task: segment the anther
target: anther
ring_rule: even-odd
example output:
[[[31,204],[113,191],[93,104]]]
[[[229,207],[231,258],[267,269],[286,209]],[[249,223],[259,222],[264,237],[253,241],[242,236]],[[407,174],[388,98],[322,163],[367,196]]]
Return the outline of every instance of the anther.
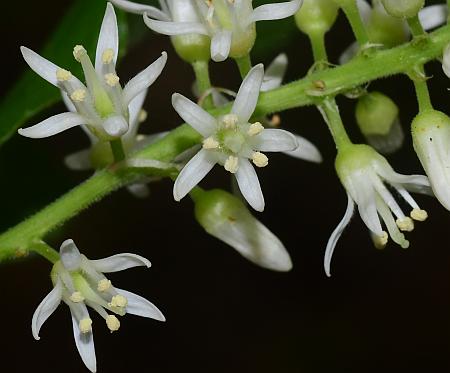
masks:
[[[107,84],[112,87],[116,86],[119,82],[120,78],[115,74],[113,73],[109,73],[104,76],[104,77]]]
[[[414,208],[411,212],[410,214],[411,218],[417,221],[424,221],[428,218],[428,214],[427,211],[418,208]]]
[[[108,315],[106,318],[106,322],[108,329],[112,332],[119,330],[120,326],[120,322],[116,316],[112,315]]]
[[[139,123],[145,122],[148,116],[148,114],[146,110],[141,109],[139,113],[138,120]]]
[[[396,223],[398,227],[401,231],[411,232],[414,228],[414,224],[413,220],[409,217],[403,217],[405,218],[400,218],[396,220]]]
[[[374,236],[373,239],[374,244],[377,249],[384,249],[388,242],[389,237],[387,232],[383,231],[380,236]]]
[[[250,136],[255,136],[259,134],[264,130],[264,126],[259,122],[254,122],[256,123],[251,124],[247,133]]]
[[[57,80],[61,82],[70,80],[72,76],[71,72],[67,70],[63,69],[58,69],[56,72],[56,74]]]
[[[224,165],[225,170],[226,170],[233,174],[237,172],[239,166],[239,162],[238,157],[234,156],[229,156]]]
[[[72,294],[69,299],[73,302],[76,303],[80,303],[84,301],[85,299],[81,292],[75,291],[77,292],[72,293]]]
[[[70,96],[73,101],[78,102],[82,102],[85,100],[86,96],[86,90],[84,89],[77,89]]]
[[[109,48],[105,50],[102,55],[102,60],[103,64],[110,64],[113,60],[114,56],[114,52],[113,49]]]
[[[206,149],[217,149],[219,146],[219,142],[214,139],[215,138],[209,137],[203,140],[203,148]]]
[[[73,50],[73,55],[76,61],[81,62],[81,57],[88,52],[86,50],[82,45],[76,45]]]
[[[228,114],[224,116],[223,115],[222,122],[226,129],[235,129],[238,122],[238,118],[237,115],[233,114]]]
[[[126,298],[124,296],[120,295],[115,295],[117,296],[113,296],[111,301],[108,305],[111,307],[124,308],[127,306],[128,302]]]
[[[105,278],[105,279],[100,280],[97,285],[97,290],[101,292],[104,292],[108,290],[112,287],[111,281]]]
[[[252,160],[254,164],[258,167],[266,167],[268,164],[268,157],[264,154],[260,152],[254,152],[252,155]]]
[[[85,334],[90,332],[91,330],[92,324],[92,320],[89,318],[84,318],[86,319],[82,319],[79,323],[79,328],[81,332],[81,333]]]
[[[281,118],[278,114],[274,114],[276,115],[273,115],[270,121],[270,125],[274,127],[276,127],[280,126],[281,122]]]

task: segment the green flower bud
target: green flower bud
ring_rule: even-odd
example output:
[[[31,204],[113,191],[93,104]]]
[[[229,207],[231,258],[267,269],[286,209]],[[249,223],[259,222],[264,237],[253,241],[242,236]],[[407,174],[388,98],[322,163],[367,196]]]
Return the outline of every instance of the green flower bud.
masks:
[[[417,15],[424,5],[425,0],[381,0],[388,14],[395,17],[402,18],[411,18]]]
[[[339,7],[333,0],[304,0],[303,4],[299,11],[295,15],[295,20],[298,27],[302,32],[309,35],[314,34],[323,34],[330,30],[337,18]]]
[[[172,36],[171,40],[175,50],[180,57],[185,61],[189,63],[192,63],[199,60],[204,61],[208,61],[210,58],[210,37],[208,36],[197,34],[188,34],[186,35]]]

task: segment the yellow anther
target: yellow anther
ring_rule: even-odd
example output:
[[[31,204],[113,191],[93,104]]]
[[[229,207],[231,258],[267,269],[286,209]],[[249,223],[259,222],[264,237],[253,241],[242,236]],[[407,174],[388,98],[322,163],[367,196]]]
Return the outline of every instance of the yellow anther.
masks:
[[[235,129],[238,122],[238,117],[234,114],[228,114],[224,116],[223,115],[222,122],[226,129]]]
[[[63,69],[58,69],[56,72],[56,76],[58,81],[67,81],[71,79],[72,75],[70,71]]]
[[[120,326],[120,322],[115,315],[108,315],[106,318],[106,322],[107,326],[111,332],[113,332],[119,330]]]
[[[73,101],[78,102],[82,102],[85,100],[86,96],[86,90],[84,89],[77,89],[70,96]]]
[[[219,146],[219,142],[214,139],[215,138],[209,137],[203,140],[203,148],[206,149],[217,149]]]
[[[252,155],[252,160],[254,164],[258,167],[266,167],[268,164],[268,157],[264,154],[260,152],[254,152]]]
[[[280,126],[281,122],[281,118],[278,114],[274,114],[276,115],[273,115],[270,121],[270,125],[275,126],[273,127],[277,127]]]
[[[239,161],[238,157],[233,156],[229,156],[224,165],[225,170],[226,170],[233,174],[237,172],[239,165]]]
[[[411,218],[417,221],[424,221],[428,218],[428,214],[427,211],[421,209],[415,208],[410,213]]]
[[[138,119],[139,123],[145,122],[148,116],[148,114],[146,110],[141,109],[139,113]]]
[[[84,318],[86,319],[82,319],[79,323],[79,328],[81,332],[81,333],[85,334],[90,332],[91,330],[92,324],[92,320],[89,318]]]
[[[73,50],[73,55],[76,61],[81,62],[81,57],[88,52],[86,50],[82,45],[76,45]]]
[[[389,237],[387,233],[388,232],[383,231],[380,236],[374,236],[373,239],[374,244],[377,249],[384,249],[387,244]]]
[[[254,122],[256,123],[251,124],[247,133],[250,136],[255,136],[259,134],[264,130],[264,126],[259,122]]]
[[[72,294],[69,299],[73,302],[76,303],[80,303],[84,301],[85,299],[81,292],[75,291],[77,292],[72,293]]]
[[[413,220],[409,217],[405,217],[396,220],[396,223],[398,227],[401,231],[411,232],[414,228],[414,224]]]
[[[97,286],[97,290],[101,292],[104,292],[108,290],[112,287],[111,281],[105,278],[99,281]]]
[[[113,73],[109,73],[104,76],[104,77],[107,84],[112,87],[116,86],[119,82],[120,78],[115,74]]]
[[[128,302],[126,298],[124,296],[120,295],[117,295],[113,297],[110,303],[108,305],[111,307],[124,308],[127,306]]]
[[[110,49],[106,49],[102,54],[102,60],[103,64],[109,64],[113,61],[114,57],[114,53],[113,49],[109,48]]]

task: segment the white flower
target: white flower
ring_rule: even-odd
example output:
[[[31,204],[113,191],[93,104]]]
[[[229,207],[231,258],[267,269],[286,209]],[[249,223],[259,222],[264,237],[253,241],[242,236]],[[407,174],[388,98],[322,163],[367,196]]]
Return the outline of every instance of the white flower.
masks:
[[[149,28],[159,33],[172,36],[193,34],[209,36],[211,40],[211,58],[215,61],[223,61],[230,55],[234,57],[241,57],[247,54],[253,46],[256,37],[255,26],[255,21],[281,19],[291,16],[296,13],[302,4],[302,0],[297,0],[279,3],[261,5],[253,10],[252,0],[176,0],[160,1],[166,16],[170,21],[155,13],[155,8],[122,0],[113,0],[113,3],[122,8],[131,12],[144,14],[144,21]]]
[[[87,306],[93,309],[104,319],[107,326],[111,332],[117,331],[121,325],[116,315],[123,316],[127,313],[158,320],[165,321],[164,317],[157,307],[144,298],[130,292],[114,287],[104,274],[119,271],[138,266],[151,267],[150,262],[141,256],[125,253],[98,260],[90,260],[81,254],[72,240],[66,240],[60,247],[60,260],[53,267],[51,276],[54,287],[37,308],[32,319],[32,334],[36,340],[40,340],[39,333],[41,327],[62,301],[70,308],[75,342],[79,353],[86,367],[92,372],[96,372],[96,360],[91,319],[87,310]]]
[[[263,152],[291,151],[297,147],[297,142],[294,136],[286,131],[278,129],[265,129],[259,122],[249,123],[250,118],[255,109],[264,75],[264,65],[260,64],[252,68],[242,83],[233,105],[230,113],[216,119],[199,106],[180,94],[175,93],[172,97],[172,103],[175,109],[184,120],[204,137],[203,147],[186,165],[180,173],[174,185],[174,198],[178,201],[182,198],[206,176],[216,163],[223,165],[227,171],[235,174],[238,185],[245,199],[256,210],[261,212],[264,208],[264,200],[257,176],[251,162],[258,167],[265,167],[268,163],[268,158]]]
[[[428,216],[426,212],[420,208],[409,192],[431,194],[430,184],[426,176],[414,175],[409,176],[396,173],[389,164],[386,159],[369,146],[365,145],[350,145],[350,147],[340,151],[336,159],[336,169],[342,183],[347,190],[348,204],[344,217],[330,237],[326,249],[324,263],[326,274],[330,277],[330,263],[336,245],[343,231],[348,224],[354,212],[354,206],[357,205],[360,216],[371,233],[375,246],[381,248],[387,244],[389,234],[392,240],[404,248],[408,247],[409,243],[400,231],[412,231],[414,227],[414,221],[424,221]],[[406,216],[388,188],[385,184],[398,193],[411,208],[410,217]],[[381,224],[380,217],[389,232],[384,231]]]
[[[19,134],[32,138],[42,138],[54,135],[76,126],[81,126],[101,141],[107,141],[116,139],[128,132],[132,126],[130,116],[133,112],[134,108],[142,98],[141,94],[157,79],[165,65],[168,56],[164,51],[161,57],[131,80],[122,88],[115,70],[118,52],[118,33],[116,16],[112,5],[108,3],[98,39],[95,63],[94,67],[85,49],[79,45],[74,48],[74,57],[81,63],[86,81],[87,87],[68,71],[57,66],[26,47],[21,47],[22,54],[29,66],[43,78],[63,91],[66,103],[70,103],[74,111],[58,114],[31,127],[24,129],[19,129]]]

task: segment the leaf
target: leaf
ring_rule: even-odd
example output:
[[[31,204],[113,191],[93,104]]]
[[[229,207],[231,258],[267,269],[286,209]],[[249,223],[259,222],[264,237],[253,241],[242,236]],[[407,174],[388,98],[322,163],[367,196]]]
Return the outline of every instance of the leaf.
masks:
[[[94,54],[99,31],[106,6],[106,2],[89,0],[78,0],[69,10],[40,53],[45,57],[58,65],[67,69],[79,76],[81,69],[79,65],[74,59],[72,53],[73,47],[78,44],[83,44],[90,54]],[[0,146],[13,135],[18,128],[40,112],[61,100],[60,91],[45,81],[35,73],[24,63],[25,72],[14,86],[3,99],[0,104]],[[122,12],[117,12],[121,42],[126,39],[128,29]]]

